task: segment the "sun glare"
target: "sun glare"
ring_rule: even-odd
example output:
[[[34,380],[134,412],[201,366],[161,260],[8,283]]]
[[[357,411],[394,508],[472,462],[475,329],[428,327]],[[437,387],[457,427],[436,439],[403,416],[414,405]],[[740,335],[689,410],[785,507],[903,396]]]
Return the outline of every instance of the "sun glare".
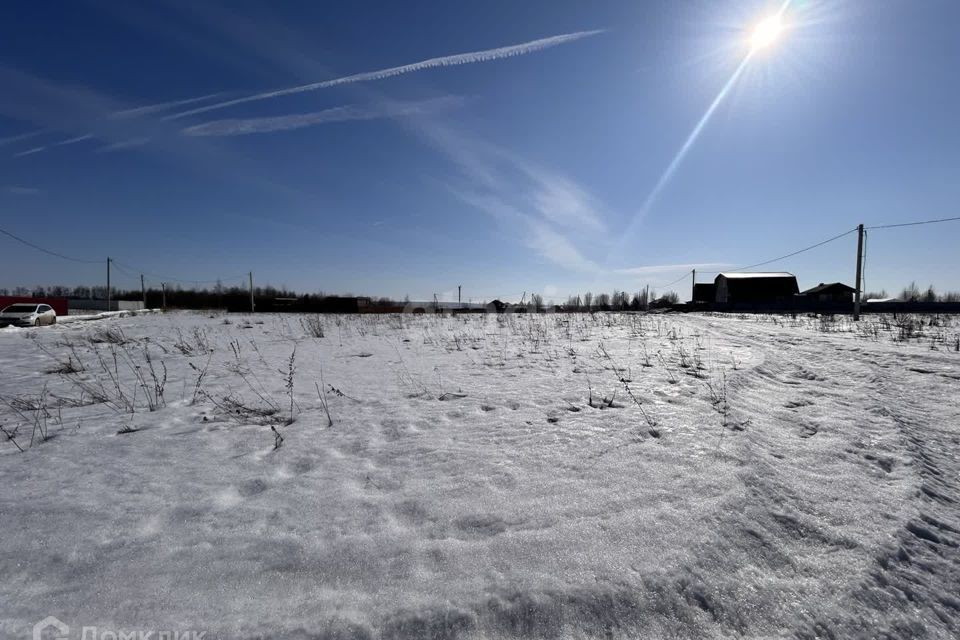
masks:
[[[777,41],[782,33],[784,27],[780,15],[778,14],[766,18],[757,24],[752,33],[750,40],[752,49],[757,50],[769,47]]]

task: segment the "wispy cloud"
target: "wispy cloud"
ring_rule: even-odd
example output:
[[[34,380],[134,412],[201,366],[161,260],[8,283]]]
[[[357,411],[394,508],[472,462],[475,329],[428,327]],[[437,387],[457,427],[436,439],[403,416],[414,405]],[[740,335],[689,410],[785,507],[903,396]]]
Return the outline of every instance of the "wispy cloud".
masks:
[[[652,279],[671,279],[693,269],[718,270],[731,265],[722,263],[656,264],[625,267],[610,266],[595,259],[591,255],[606,255],[617,236],[608,232],[613,216],[601,201],[573,179],[529,161],[511,151],[486,140],[463,134],[438,122],[414,120],[415,130],[425,141],[452,160],[462,179],[445,186],[460,201],[490,216],[506,234],[520,241],[535,255],[568,271],[585,276],[598,283],[618,282],[625,287]]]
[[[614,273],[631,276],[643,276],[670,273],[680,273],[689,271],[693,269],[708,269],[730,267],[731,263],[690,263],[688,264],[676,264],[650,265],[624,268],[614,269]]]
[[[23,151],[12,154],[12,157],[24,157],[44,152],[49,148],[75,144],[93,138],[93,134],[86,134],[84,135],[75,137],[47,145],[30,148]]]
[[[38,146],[13,154],[13,157],[22,157],[40,153],[48,148],[45,146]]]
[[[542,256],[559,265],[571,270],[587,273],[598,273],[601,267],[585,256],[573,243],[568,237],[560,233],[556,229],[545,223],[529,216],[525,216],[523,220],[527,225],[529,232],[527,239],[528,244]]]
[[[224,95],[223,93],[214,93],[203,96],[148,105],[113,112],[110,117],[120,119],[125,118],[140,117],[162,112],[178,107],[214,99]]]
[[[0,138],[0,146],[11,144],[31,138],[46,132],[44,129],[41,129],[12,136],[3,138]]]
[[[433,122],[414,120],[414,128],[430,145],[450,158],[458,169],[462,179],[448,186],[451,193],[463,202],[495,219],[505,232],[519,239],[538,256],[568,270],[596,274],[601,268],[583,253],[571,238],[571,233],[582,241],[589,241],[605,229],[603,207],[594,197],[570,178],[540,166],[488,141],[461,134],[446,126]]]
[[[31,196],[40,194],[41,190],[37,188],[18,186],[7,186],[2,188],[4,192],[14,195],[25,196]]]
[[[533,204],[539,213],[547,220],[558,225],[570,228],[584,228],[594,231],[603,231],[605,226],[598,213],[602,207],[593,196],[571,180],[562,176],[548,173],[525,166],[536,187],[531,196]]]
[[[223,119],[185,128],[182,133],[192,136],[232,136],[292,130],[329,123],[422,115],[463,104],[463,98],[449,96],[414,102],[392,102],[368,107],[352,105],[341,106],[314,112],[245,119]]]
[[[139,137],[125,140],[110,144],[97,149],[97,153],[105,153],[126,150],[142,146],[148,143],[150,139],[146,137]]]
[[[91,133],[75,137],[64,140],[56,143],[51,146],[61,146],[70,145],[84,141],[94,138],[94,135]]]
[[[375,81],[428,69],[492,61],[532,53],[603,33],[605,30],[590,30],[558,35],[513,45],[428,59],[409,64],[356,74],[319,82],[305,84],[243,97],[185,111],[167,116],[165,119],[175,119],[241,104],[338,86],[353,83]]]

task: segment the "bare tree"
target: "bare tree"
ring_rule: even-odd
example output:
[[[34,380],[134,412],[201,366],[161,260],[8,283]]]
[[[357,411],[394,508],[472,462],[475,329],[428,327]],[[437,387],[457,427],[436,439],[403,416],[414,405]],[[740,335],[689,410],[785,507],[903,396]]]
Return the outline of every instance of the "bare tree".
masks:
[[[919,300],[921,293],[915,282],[911,282],[908,286],[904,288],[899,296],[901,300],[909,302]]]
[[[530,299],[530,307],[532,311],[538,312],[542,312],[544,308],[543,299],[542,295],[536,293],[532,293]]]
[[[862,297],[864,300],[877,299],[884,299],[889,297],[885,289],[880,290],[882,291],[876,292],[869,292],[865,293]]]

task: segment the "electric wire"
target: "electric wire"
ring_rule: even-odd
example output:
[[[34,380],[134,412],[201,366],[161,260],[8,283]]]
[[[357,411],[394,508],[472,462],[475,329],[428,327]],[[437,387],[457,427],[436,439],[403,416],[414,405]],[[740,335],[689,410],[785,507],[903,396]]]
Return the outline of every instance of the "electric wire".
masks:
[[[162,282],[172,282],[195,285],[211,284],[240,279],[248,274],[244,274],[207,280],[193,280],[163,276],[143,270],[131,265],[110,258],[110,262],[129,277],[137,277],[140,273]],[[778,262],[801,254],[835,241],[857,231],[856,227],[830,238],[784,255],[772,259],[723,272],[740,272]],[[0,227],[0,233],[28,247],[54,257],[81,264],[100,264],[104,260],[89,260],[66,255],[40,246]],[[902,228],[956,221],[960,221],[960,216],[928,220],[869,226],[865,226],[863,230]],[[675,280],[665,284],[651,285],[655,288],[663,289],[675,285],[687,277],[691,272],[687,272]],[[701,271],[701,273],[710,274],[723,273],[720,271]],[[865,283],[865,267],[864,271],[861,284]]]
[[[10,232],[0,228],[0,233],[5,235],[27,246],[46,254],[70,261],[87,264],[98,264],[102,262],[102,260],[86,260],[65,255],[42,247],[26,240]]]
[[[857,227],[849,230],[825,240],[801,249],[773,259],[732,270],[728,270],[724,272],[739,272],[758,267],[763,266],[789,258],[811,250],[837,240],[857,231]],[[709,272],[712,273],[721,273],[719,272]]]
[[[901,223],[864,227],[867,229],[885,229],[932,224],[954,221],[960,221],[960,216],[956,217],[952,217],[922,221]]]
[[[131,265],[120,262],[114,259],[111,259],[112,264],[131,270],[138,274],[142,274],[160,282],[174,282],[188,284],[215,284],[219,282],[239,280],[247,276],[247,273],[226,277],[221,277],[210,280],[193,280],[168,277],[163,276],[143,270]]]
[[[675,280],[669,283],[661,285],[651,285],[651,289],[664,289],[678,283],[683,280],[690,276],[691,272],[685,272],[684,274]]]

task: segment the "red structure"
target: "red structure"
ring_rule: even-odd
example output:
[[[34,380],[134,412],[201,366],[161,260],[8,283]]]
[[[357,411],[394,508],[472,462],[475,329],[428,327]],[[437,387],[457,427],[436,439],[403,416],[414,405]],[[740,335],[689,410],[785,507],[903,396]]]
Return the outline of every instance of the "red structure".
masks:
[[[10,305],[18,303],[35,304],[46,304],[53,308],[58,316],[64,316],[68,315],[68,301],[66,298],[48,297],[37,298],[31,297],[9,296],[0,296],[0,310]]]

